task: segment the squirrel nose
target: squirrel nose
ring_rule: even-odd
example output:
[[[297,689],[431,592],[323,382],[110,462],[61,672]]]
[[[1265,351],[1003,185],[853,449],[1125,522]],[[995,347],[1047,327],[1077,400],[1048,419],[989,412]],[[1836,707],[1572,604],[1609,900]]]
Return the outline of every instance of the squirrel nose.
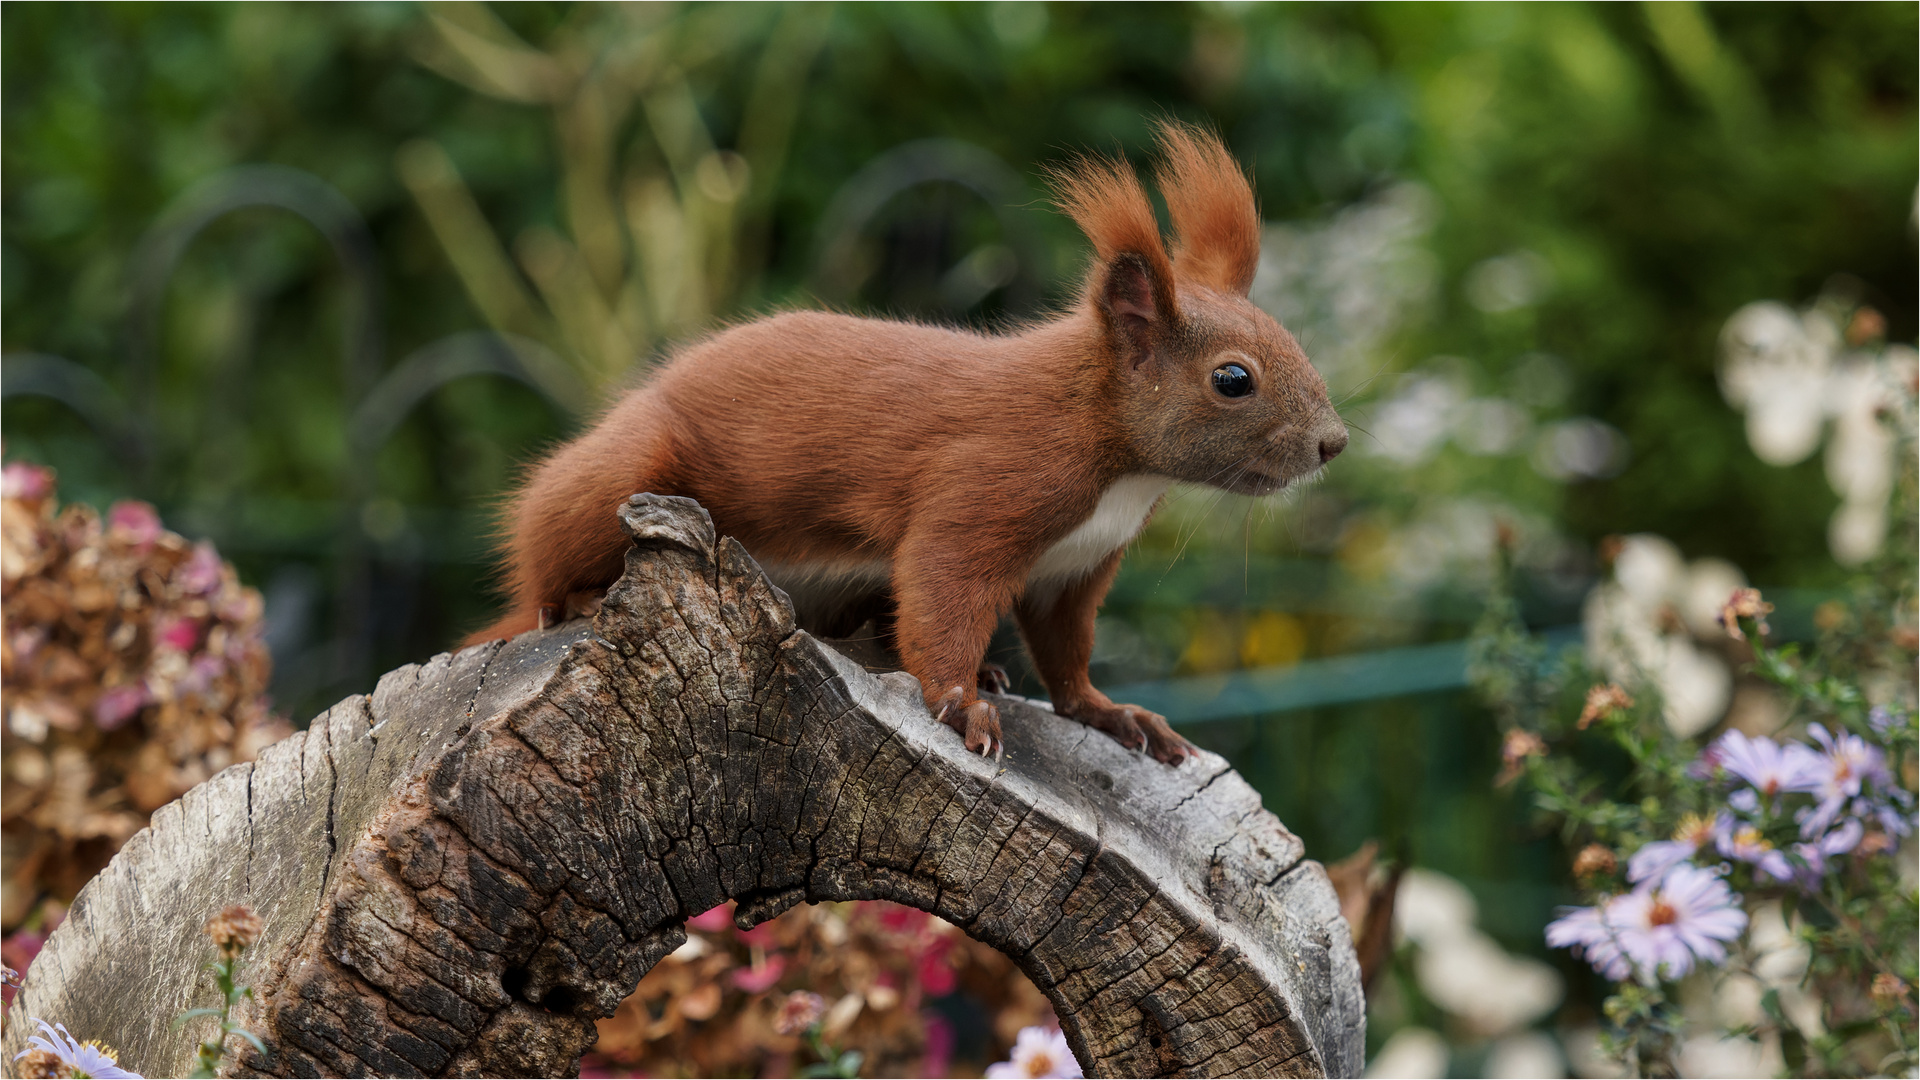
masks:
[[[1329,462],[1344,450],[1349,440],[1349,435],[1345,426],[1336,421],[1334,426],[1327,434],[1323,435],[1319,444],[1319,456],[1322,464]]]

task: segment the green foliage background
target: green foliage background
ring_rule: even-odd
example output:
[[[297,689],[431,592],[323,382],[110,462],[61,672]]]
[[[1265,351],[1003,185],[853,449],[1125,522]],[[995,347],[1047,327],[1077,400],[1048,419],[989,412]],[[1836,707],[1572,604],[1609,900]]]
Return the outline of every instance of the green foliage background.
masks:
[[[1264,582],[1318,582],[1347,601],[1294,606],[1308,656],[1461,637],[1476,611],[1463,584],[1371,605],[1358,523],[1389,529],[1437,498],[1488,492],[1549,522],[1583,552],[1606,533],[1658,531],[1693,556],[1725,556],[1761,585],[1824,586],[1840,580],[1824,540],[1834,501],[1816,460],[1782,471],[1755,459],[1714,382],[1715,338],[1729,313],[1757,298],[1802,303],[1826,289],[1861,297],[1887,315],[1893,341],[1915,338],[1916,10],[1912,4],[1725,5],[739,5],[637,9],[510,3],[485,12],[399,5],[11,5],[0,8],[0,313],[5,352],[65,356],[134,400],[127,291],[140,238],[191,185],[232,165],[269,162],[305,170],[343,194],[365,219],[378,252],[385,367],[442,336],[488,325],[395,163],[417,139],[443,147],[499,241],[571,226],[562,110],[481,93],[442,73],[443,23],[506,28],[527,46],[612,63],[621,42],[651,42],[677,71],[714,147],[736,148],[751,125],[756,71],[815,28],[778,173],[756,176],[736,266],[710,306],[714,320],[813,302],[821,217],[861,167],[903,142],[939,136],[990,150],[1027,185],[1006,211],[1035,253],[1023,267],[1050,303],[1071,293],[1084,251],[1069,225],[1045,209],[1040,170],[1085,147],[1149,160],[1149,120],[1164,113],[1215,124],[1250,168],[1269,221],[1317,221],[1408,180],[1431,193],[1431,299],[1400,322],[1359,402],[1434,355],[1456,356],[1476,392],[1497,394],[1528,355],[1552,352],[1574,377],[1561,413],[1598,417],[1625,434],[1632,457],[1617,477],[1569,484],[1543,479],[1521,459],[1445,453],[1414,470],[1353,453],[1311,495],[1276,510],[1187,498],[1140,542],[1104,626],[1139,646],[1110,682],[1216,669],[1189,642],[1282,605]],[[318,234],[282,212],[230,214],[194,243],[166,288],[151,401],[159,425],[150,469],[130,468],[67,406],[16,393],[3,406],[7,455],[56,465],[66,499],[148,498],[175,529],[213,538],[278,614],[281,701],[300,719],[393,666],[438,652],[487,615],[487,511],[524,461],[580,423],[519,383],[479,377],[452,382],[411,413],[374,460],[370,505],[349,505],[343,322],[349,284]],[[1531,951],[1566,874],[1490,781],[1499,751],[1492,722],[1460,692],[1282,713],[1198,728],[1198,737],[1230,754],[1317,858],[1336,859],[1372,835],[1394,854],[1466,879],[1503,943]],[[1464,299],[1473,268],[1520,248],[1544,258],[1554,285],[1539,302],[1489,314]],[[1001,293],[959,314],[928,309],[887,252],[851,305],[979,322],[1030,313]],[[613,127],[614,170],[658,171],[658,115],[631,109]],[[1580,555],[1528,613],[1537,624],[1570,623],[1593,559]],[[367,552],[373,607],[348,617],[335,602],[352,551]],[[544,343],[579,365],[578,344],[553,331]]]

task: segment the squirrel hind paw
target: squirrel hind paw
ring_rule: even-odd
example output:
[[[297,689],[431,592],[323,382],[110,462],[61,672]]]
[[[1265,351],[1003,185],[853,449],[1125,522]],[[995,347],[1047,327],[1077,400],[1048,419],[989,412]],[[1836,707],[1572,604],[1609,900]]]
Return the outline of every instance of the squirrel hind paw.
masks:
[[[1138,706],[1117,704],[1102,706],[1083,706],[1073,710],[1071,717],[1108,735],[1128,749],[1144,751],[1161,763],[1177,767],[1197,752],[1194,746],[1171,729],[1164,717]]]
[[[1001,664],[983,661],[977,671],[977,685],[979,693],[1008,694],[1012,689],[1012,680],[1006,669]]]
[[[1147,752],[1158,761],[1167,765],[1177,767],[1197,754],[1197,747],[1174,731],[1163,717],[1140,709],[1142,715],[1140,722],[1147,736]]]

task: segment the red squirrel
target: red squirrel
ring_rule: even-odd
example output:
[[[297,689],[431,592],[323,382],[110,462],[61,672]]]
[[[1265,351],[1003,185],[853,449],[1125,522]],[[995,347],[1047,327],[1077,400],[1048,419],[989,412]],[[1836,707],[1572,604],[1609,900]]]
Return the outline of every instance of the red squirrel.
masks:
[[[1177,237],[1169,252],[1141,181],[1126,163],[1082,158],[1051,176],[1056,202],[1091,239],[1096,254],[1077,299],[1068,310],[1001,334],[817,311],[784,312],[728,328],[687,346],[581,435],[536,464],[505,506],[505,576],[511,611],[469,642],[511,636],[569,615],[619,577],[628,543],[613,511],[632,492],[693,497],[709,511],[717,532],[736,537],[795,602],[804,625],[864,611],[874,597],[891,598],[893,644],[933,714],[980,754],[1000,752],[999,711],[977,693],[984,652],[998,619],[1010,610],[1055,710],[1176,766],[1193,750],[1157,713],[1112,701],[1089,681],[1096,613],[1129,545],[1175,480],[1263,496],[1319,470],[1349,439],[1320,378],[1291,334],[1246,298],[1259,256],[1259,220],[1248,179],[1213,133],[1170,122],[1160,124],[1158,181]]]

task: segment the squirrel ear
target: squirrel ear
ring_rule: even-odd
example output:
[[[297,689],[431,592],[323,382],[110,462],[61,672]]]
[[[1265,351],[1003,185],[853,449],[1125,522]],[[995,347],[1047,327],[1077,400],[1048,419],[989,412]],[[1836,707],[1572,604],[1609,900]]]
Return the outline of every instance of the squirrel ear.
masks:
[[[1156,273],[1153,262],[1137,253],[1121,253],[1107,264],[1095,294],[1095,301],[1122,353],[1133,367],[1138,367],[1152,356],[1152,333],[1178,318],[1171,283],[1164,275]]]
[[[1088,300],[1115,336],[1124,354],[1137,366],[1151,356],[1150,330],[1176,324],[1180,317],[1173,288],[1174,275],[1151,204],[1131,167],[1122,162],[1082,157],[1050,173],[1056,203],[1075,220],[1095,246],[1097,259],[1088,283]]]
[[[1205,129],[1169,120],[1158,124],[1158,139],[1163,159],[1156,177],[1178,237],[1172,260],[1177,276],[1225,292],[1246,295],[1257,270],[1260,246],[1260,221],[1248,179],[1217,135]]]

